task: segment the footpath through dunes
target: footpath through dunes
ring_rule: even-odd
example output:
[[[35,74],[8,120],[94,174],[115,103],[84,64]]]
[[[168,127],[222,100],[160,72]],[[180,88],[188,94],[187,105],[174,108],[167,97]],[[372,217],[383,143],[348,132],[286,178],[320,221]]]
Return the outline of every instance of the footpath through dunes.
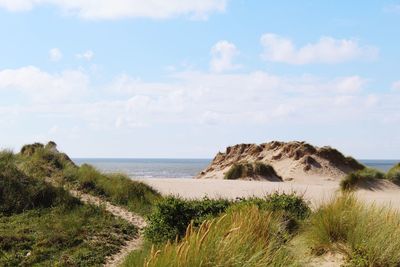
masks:
[[[340,187],[338,181],[325,181],[321,180],[317,183],[308,184],[292,182],[282,183],[263,181],[230,180],[212,179],[192,179],[170,178],[147,178],[145,179],[138,179],[159,191],[162,195],[170,195],[179,196],[186,199],[200,199],[205,197],[212,198],[226,198],[230,199],[250,197],[254,196],[261,197],[275,192],[296,193],[301,195],[312,204],[313,209],[324,203],[331,200],[334,196],[340,193]],[[386,181],[380,181],[378,186],[372,189],[371,188],[361,189],[353,193],[361,199],[369,203],[375,203],[400,210],[400,187],[394,185]]]
[[[133,213],[122,207],[114,205],[109,202],[102,199],[98,197],[87,194],[77,190],[69,190],[70,194],[79,199],[83,202],[87,204],[95,205],[103,208],[115,216],[123,219],[127,221],[139,229],[138,236],[128,240],[118,253],[107,257],[104,266],[109,267],[119,266],[130,252],[141,248],[143,242],[142,231],[147,225],[146,221],[140,215]]]
[[[24,146],[19,155],[22,160],[21,168],[55,187],[62,187],[72,195],[78,199],[83,203],[99,207],[114,216],[124,220],[138,229],[137,234],[121,240],[123,244],[115,254],[110,255],[105,258],[104,266],[119,266],[130,252],[141,248],[143,242],[142,231],[147,225],[145,219],[137,213],[146,214],[153,201],[160,196],[156,191],[144,184],[133,181],[122,174],[102,174],[90,165],[76,166],[72,160],[65,154],[58,151],[55,142],[50,142],[45,146],[39,143]]]

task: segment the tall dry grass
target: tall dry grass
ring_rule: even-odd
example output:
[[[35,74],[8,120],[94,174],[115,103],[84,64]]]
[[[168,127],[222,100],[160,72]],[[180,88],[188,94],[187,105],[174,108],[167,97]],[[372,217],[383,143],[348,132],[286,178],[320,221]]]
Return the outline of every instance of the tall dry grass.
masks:
[[[305,234],[315,254],[322,254],[328,252],[339,252],[346,256],[351,266],[400,266],[400,215],[395,211],[373,205],[367,205],[362,203],[351,194],[345,194],[320,207],[315,213],[311,215],[309,223],[304,228]]]
[[[275,213],[260,210],[255,206],[248,206],[246,207],[234,208],[221,217],[211,220],[204,221],[201,225],[199,229],[195,231],[192,224],[188,226],[186,234],[182,240],[178,242],[169,242],[159,249],[152,248],[143,265],[147,267],[154,267],[179,266],[183,267],[202,266],[236,266],[240,267],[269,266],[290,266],[294,264],[285,247],[285,230],[279,215]]]

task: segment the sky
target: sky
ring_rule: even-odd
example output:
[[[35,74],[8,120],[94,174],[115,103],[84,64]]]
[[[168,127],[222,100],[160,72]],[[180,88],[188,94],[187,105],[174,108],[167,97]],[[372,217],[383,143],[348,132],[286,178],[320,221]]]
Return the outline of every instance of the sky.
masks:
[[[276,140],[303,140],[318,146],[329,145],[360,159],[400,159],[400,1],[367,0],[363,1],[332,1],[304,0],[300,1],[210,0],[0,0],[0,148],[17,150],[25,143],[54,141],[71,157],[210,158],[227,146],[242,143],[260,143]]]

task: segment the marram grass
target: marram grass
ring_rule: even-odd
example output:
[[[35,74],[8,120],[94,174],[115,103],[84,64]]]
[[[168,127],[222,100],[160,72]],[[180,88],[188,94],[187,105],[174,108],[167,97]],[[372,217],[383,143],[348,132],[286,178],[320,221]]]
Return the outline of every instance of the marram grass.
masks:
[[[178,242],[168,242],[159,249],[152,247],[142,266],[153,267],[179,266],[184,267],[207,266],[245,267],[264,266],[293,266],[294,264],[285,247],[285,230],[279,215],[268,211],[263,211],[254,206],[249,206],[232,209],[222,216],[216,219],[204,221],[198,229],[194,231],[193,224],[190,224],[187,229],[186,234],[182,240]]]
[[[383,208],[373,205],[363,204],[351,194],[346,194],[320,207],[315,213],[311,215],[309,223],[304,226],[305,234],[315,254],[319,255],[328,252],[338,252],[346,256],[349,266],[400,266],[400,215],[396,212],[389,209]]]

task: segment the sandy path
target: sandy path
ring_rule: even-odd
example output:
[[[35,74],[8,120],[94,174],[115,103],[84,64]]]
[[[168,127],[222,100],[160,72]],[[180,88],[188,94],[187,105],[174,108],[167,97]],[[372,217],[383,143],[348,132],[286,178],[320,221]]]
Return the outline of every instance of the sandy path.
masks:
[[[124,208],[114,205],[98,197],[93,196],[76,190],[69,190],[70,193],[85,203],[103,207],[107,211],[115,216],[123,219],[134,225],[138,228],[139,232],[137,237],[127,241],[124,246],[122,246],[119,252],[106,258],[106,262],[103,266],[110,267],[119,266],[125,258],[131,251],[139,249],[141,246],[143,241],[141,232],[144,227],[146,227],[146,221],[140,216],[129,211]]]
[[[298,183],[292,182],[278,182],[256,181],[230,180],[202,179],[163,178],[154,178],[150,179],[137,179],[153,187],[164,195],[175,195],[190,199],[195,198],[202,198],[206,196],[212,198],[216,198],[220,197],[233,199],[239,197],[261,196],[278,191],[288,193],[295,192],[303,195],[305,199],[311,202],[312,207],[317,207],[322,203],[329,200],[339,192],[339,187],[338,182],[326,181],[319,181],[313,184]],[[379,189],[369,190],[359,190],[355,193],[359,198],[371,203],[383,204],[400,210],[400,191],[399,187],[383,185]]]

